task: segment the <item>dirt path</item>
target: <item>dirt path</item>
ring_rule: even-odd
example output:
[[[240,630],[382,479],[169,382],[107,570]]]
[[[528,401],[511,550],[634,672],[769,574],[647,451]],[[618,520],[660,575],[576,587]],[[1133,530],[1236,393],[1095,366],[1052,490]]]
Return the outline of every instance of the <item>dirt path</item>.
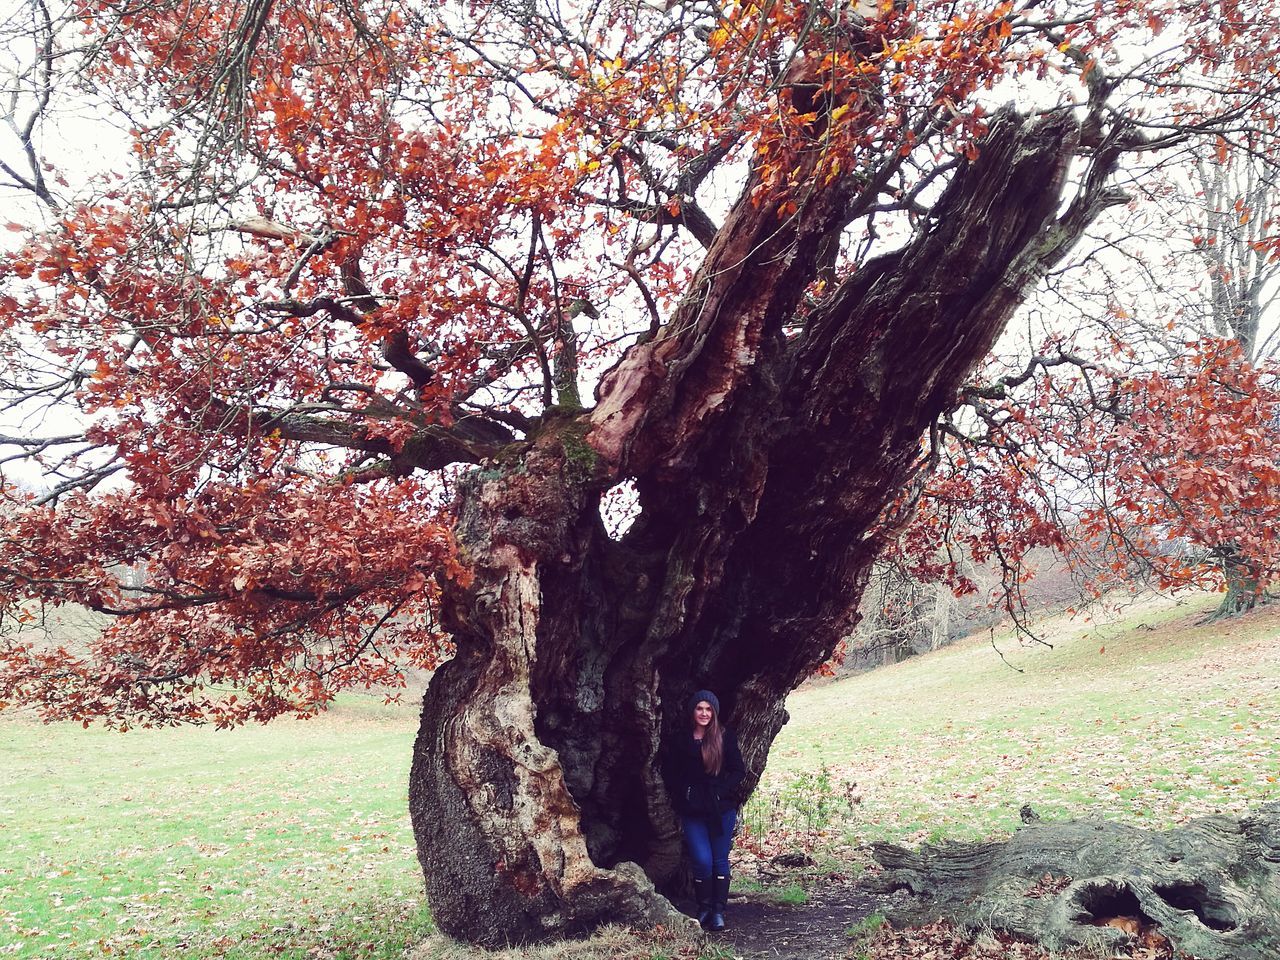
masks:
[[[759,895],[731,899],[727,916],[729,927],[719,938],[735,947],[735,955],[746,960],[845,960],[851,946],[846,930],[880,910],[882,900],[857,884],[836,883],[812,888],[805,904],[793,905],[781,904]]]

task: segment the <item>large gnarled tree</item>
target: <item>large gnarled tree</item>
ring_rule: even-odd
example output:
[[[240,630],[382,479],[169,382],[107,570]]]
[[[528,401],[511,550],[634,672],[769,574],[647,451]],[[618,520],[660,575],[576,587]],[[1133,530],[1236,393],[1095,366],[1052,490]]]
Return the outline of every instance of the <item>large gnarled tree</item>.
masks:
[[[39,484],[7,487],[11,515],[0,549],[6,617],[19,627],[43,604],[80,603],[115,619],[86,649],[55,648],[12,630],[0,653],[0,697],[41,704],[50,718],[233,723],[319,709],[343,686],[393,683],[407,662],[434,666],[411,771],[410,805],[433,914],[444,931],[486,944],[561,936],[607,922],[658,919],[670,908],[654,890],[678,872],[680,841],[658,771],[659,745],[694,687],[718,689],[756,777],[786,716],[782,702],[850,630],[868,567],[933,463],[931,430],[1028,292],[1107,206],[1127,199],[1114,185],[1128,158],[1271,123],[1270,12],[1255,4],[1214,15],[1162,3],[667,4],[426,4],[329,0],[197,3],[32,5],[8,114],[15,148],[0,168],[35,227],[5,261],[0,313],[10,458],[43,468]],[[42,134],[76,129],[56,109],[72,100],[123,120],[90,195],[58,180]],[[600,504],[624,488],[635,494],[630,526],[605,526]],[[1139,45],[1164,25],[1179,38],[1158,48]]]

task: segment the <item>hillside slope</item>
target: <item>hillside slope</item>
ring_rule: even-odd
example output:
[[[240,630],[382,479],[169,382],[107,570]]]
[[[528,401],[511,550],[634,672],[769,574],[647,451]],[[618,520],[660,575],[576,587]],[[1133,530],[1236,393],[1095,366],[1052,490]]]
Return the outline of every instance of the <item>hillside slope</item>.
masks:
[[[1098,815],[1141,823],[1169,824],[1214,811],[1237,811],[1280,795],[1280,608],[1266,608],[1241,621],[1201,624],[1218,597],[1201,595],[1179,603],[1160,598],[1131,604],[1104,622],[1061,617],[1039,627],[1053,648],[1011,640],[978,636],[902,663],[794,694],[788,705],[793,718],[775,743],[761,794],[747,811],[749,824],[804,816],[821,794],[853,843],[882,838],[905,840],[978,837],[1014,829],[1021,804],[1031,804],[1043,817]]]

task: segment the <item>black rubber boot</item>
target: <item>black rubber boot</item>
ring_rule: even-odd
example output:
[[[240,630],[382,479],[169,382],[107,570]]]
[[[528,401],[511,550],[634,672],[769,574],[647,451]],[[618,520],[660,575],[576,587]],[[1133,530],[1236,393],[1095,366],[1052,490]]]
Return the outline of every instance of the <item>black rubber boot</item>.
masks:
[[[714,931],[724,930],[726,926],[724,916],[726,911],[730,881],[730,875],[714,875],[712,882],[712,909],[708,921],[703,925],[705,930]]]
[[[697,918],[700,925],[704,930],[709,929],[708,924],[712,912],[713,900],[712,881],[709,879],[705,880],[693,879],[693,885],[695,898],[697,906]]]

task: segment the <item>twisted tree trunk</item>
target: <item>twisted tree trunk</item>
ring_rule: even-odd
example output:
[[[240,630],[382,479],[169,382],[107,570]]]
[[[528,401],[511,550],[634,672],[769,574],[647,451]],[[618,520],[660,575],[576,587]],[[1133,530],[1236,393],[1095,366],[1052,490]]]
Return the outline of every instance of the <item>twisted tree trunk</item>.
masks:
[[[685,698],[697,687],[714,688],[742,743],[752,788],[785,717],[784,697],[825,659],[854,623],[857,602],[897,493],[921,467],[921,437],[1004,326],[1026,289],[1073,241],[1099,203],[1100,184],[1087,184],[1066,216],[1055,219],[1077,130],[1065,115],[1031,121],[1010,113],[997,117],[976,161],[957,174],[935,208],[932,224],[903,250],[869,263],[810,314],[800,334],[783,336],[818,266],[820,248],[845,226],[856,184],[849,178],[815,190],[788,220],[743,196],[719,233],[686,302],[659,338],[633,348],[603,382],[595,409],[549,420],[520,456],[471,475],[459,491],[457,532],[474,579],[449,586],[444,609],[458,654],[437,673],[428,690],[410,781],[411,812],[434,917],[443,931],[487,945],[566,936],[608,922],[646,923],[671,916],[670,904],[654,890],[675,875],[681,859],[678,829],[657,770],[661,738],[682,723]],[[599,495],[621,478],[633,478],[640,492],[641,515],[620,542],[609,540],[598,514]]]

